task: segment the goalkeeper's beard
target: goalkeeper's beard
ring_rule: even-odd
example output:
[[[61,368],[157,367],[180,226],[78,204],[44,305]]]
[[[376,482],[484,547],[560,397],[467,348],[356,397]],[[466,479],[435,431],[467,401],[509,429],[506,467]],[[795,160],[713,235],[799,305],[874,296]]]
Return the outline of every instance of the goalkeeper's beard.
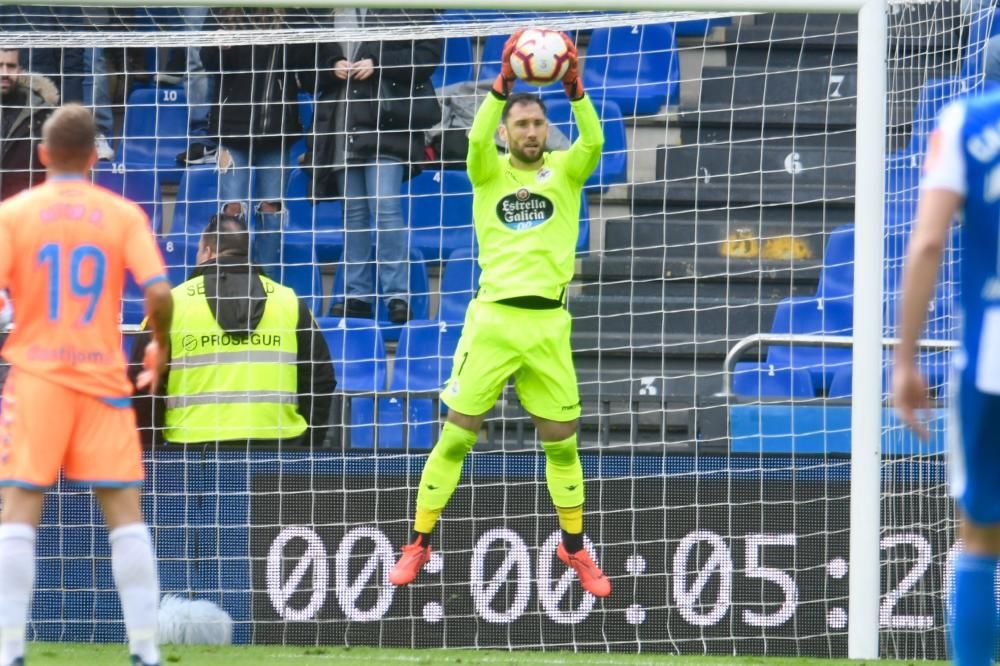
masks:
[[[534,165],[541,161],[544,145],[541,144],[524,149],[511,143],[508,146],[509,153],[520,162],[527,165]]]

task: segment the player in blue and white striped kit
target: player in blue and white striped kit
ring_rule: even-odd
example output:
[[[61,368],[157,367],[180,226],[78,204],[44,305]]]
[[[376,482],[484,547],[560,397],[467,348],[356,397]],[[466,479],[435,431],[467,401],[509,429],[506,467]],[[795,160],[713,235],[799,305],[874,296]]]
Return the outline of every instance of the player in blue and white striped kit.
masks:
[[[954,662],[960,666],[991,665],[997,644],[997,603],[994,591],[1000,548],[1000,231],[1000,93],[955,101],[943,110],[931,139],[923,174],[917,216],[905,264],[900,322],[900,343],[896,351],[893,385],[897,411],[906,423],[923,436],[927,434],[915,410],[926,406],[928,392],[915,364],[916,342],[923,327],[941,259],[955,214],[963,226],[959,280],[962,327],[959,349],[953,354],[948,454],[950,490],[960,511],[959,535],[965,546],[955,559],[951,638]]]

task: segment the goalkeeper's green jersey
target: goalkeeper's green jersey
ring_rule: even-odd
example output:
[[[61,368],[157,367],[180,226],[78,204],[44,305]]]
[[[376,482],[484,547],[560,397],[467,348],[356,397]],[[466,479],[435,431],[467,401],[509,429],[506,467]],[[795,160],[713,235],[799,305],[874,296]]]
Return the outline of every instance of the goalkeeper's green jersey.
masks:
[[[477,298],[486,302],[525,296],[535,296],[562,301],[575,269],[575,250],[579,232],[579,217],[583,184],[597,166],[603,146],[603,132],[595,109],[588,96],[571,103],[580,135],[569,149],[544,153],[542,166],[536,170],[515,169],[507,155],[499,155],[493,139],[506,101],[490,93],[479,108],[469,134],[467,169],[473,188],[473,212],[482,274]]]

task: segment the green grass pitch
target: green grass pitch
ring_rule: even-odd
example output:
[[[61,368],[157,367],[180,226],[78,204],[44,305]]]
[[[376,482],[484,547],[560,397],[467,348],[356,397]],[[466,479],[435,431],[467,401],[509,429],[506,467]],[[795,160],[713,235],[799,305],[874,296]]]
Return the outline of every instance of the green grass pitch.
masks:
[[[729,657],[682,657],[655,655],[518,651],[510,652],[491,650],[411,650],[405,649],[257,646],[210,647],[201,646],[164,646],[161,666],[220,666],[231,664],[238,666],[256,666],[290,664],[305,666],[328,664],[339,666],[377,666],[382,664],[414,666],[433,665],[492,666],[520,664],[546,666],[578,665],[589,666],[637,666],[641,665],[708,666],[866,666],[919,666],[932,662],[898,661],[862,661],[797,658]],[[31,643],[28,648],[26,663],[32,666],[110,666],[127,664],[127,652],[123,645],[68,643]]]

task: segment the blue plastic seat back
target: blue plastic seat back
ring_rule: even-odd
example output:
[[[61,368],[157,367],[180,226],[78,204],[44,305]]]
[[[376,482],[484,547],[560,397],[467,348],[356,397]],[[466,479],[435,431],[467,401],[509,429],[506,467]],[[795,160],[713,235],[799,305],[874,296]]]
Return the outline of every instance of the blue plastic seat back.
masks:
[[[696,19],[684,21],[680,21],[675,24],[675,35],[678,37],[706,37],[709,31],[716,26],[727,26],[732,23],[732,19],[728,17],[723,18],[701,19]]]
[[[853,293],[854,283],[854,225],[844,225],[835,229],[829,234],[823,260],[819,285],[817,291],[817,296],[828,298],[832,297],[849,295]]]
[[[339,390],[348,394],[345,399],[349,402],[350,420],[346,429],[346,440],[351,448],[373,448],[375,425],[374,399],[370,397],[350,397],[350,392],[366,392],[383,390],[386,380],[386,356],[382,336],[371,320],[328,318],[319,318],[317,322],[328,345]]]
[[[601,159],[597,167],[586,182],[586,186],[597,188],[603,191],[613,184],[624,182],[627,176],[627,136],[621,110],[615,102],[594,100],[598,116],[601,120],[604,133],[604,145]],[[572,141],[579,135],[570,104],[566,99],[546,101],[547,115],[551,123]]]
[[[447,170],[433,171],[427,170],[403,184],[404,190],[408,195],[404,200],[404,217],[409,221],[410,237],[410,246],[420,251],[427,260],[446,258],[453,252],[460,249],[472,249],[474,242],[472,203],[472,186],[465,171]]]
[[[441,64],[437,68],[431,78],[435,90],[440,90],[447,85],[474,80],[474,72],[473,67],[474,59],[471,39],[467,37],[451,37],[444,40],[444,46]]]
[[[849,295],[836,298],[795,297],[782,301],[777,307],[771,332],[807,335],[851,335],[853,331],[853,300]],[[768,346],[767,363],[777,369],[795,368],[808,370],[812,377],[814,386],[824,392],[828,390],[834,374],[838,368],[851,363],[851,349],[842,347],[773,344]]]
[[[136,88],[129,96],[125,109],[123,136],[117,151],[116,161],[123,164],[128,168],[154,166],[161,171],[161,181],[176,182],[181,170],[176,161],[176,156],[187,149],[189,138],[189,109],[183,88],[155,88]]]
[[[460,322],[464,321],[466,311],[478,288],[481,271],[474,253],[466,251],[455,251],[445,264],[440,285],[441,292],[438,319],[449,322]]]
[[[658,112],[664,104],[677,102],[679,94],[679,60],[675,47],[675,31],[673,23],[595,28],[589,43],[583,72],[584,84],[592,98],[615,101],[624,115],[648,115]]]
[[[441,389],[451,373],[454,355],[462,330],[461,324],[432,320],[413,320],[403,327],[397,347],[390,389],[394,391],[413,392],[436,392]],[[410,449],[426,449],[434,445],[435,422],[444,415],[435,413],[434,399],[426,397],[413,397],[393,396],[379,400],[379,447],[396,450],[408,445]],[[408,401],[409,406],[404,418],[404,407]],[[405,438],[404,426],[408,433],[408,442]]]
[[[322,313],[322,305],[324,292],[321,272],[318,263],[290,262],[285,261],[280,267],[279,282],[285,286],[293,289],[298,297],[304,299],[311,312],[316,316]]]
[[[796,368],[780,368],[767,363],[741,362],[735,365],[733,380],[733,390],[736,395],[744,399],[779,398],[810,398],[816,396],[812,379],[808,370]]]
[[[198,239],[212,216],[219,213],[222,203],[219,197],[219,182],[220,174],[213,166],[198,166],[185,169],[179,184],[172,222],[170,230],[172,234],[185,233]]]
[[[155,170],[148,168],[138,168],[130,169],[120,164],[111,165],[106,162],[99,162],[91,172],[94,183],[139,205],[151,220],[155,220],[158,216],[158,211],[161,205],[158,183]]]
[[[302,169],[296,168],[289,173],[284,204],[287,212],[287,222],[282,238],[285,249],[285,261],[290,257],[294,260],[305,252],[321,263],[333,263],[341,260],[344,243],[344,227],[343,208],[340,200],[324,201],[314,204],[308,197],[308,172]]]
[[[928,136],[935,125],[940,111],[947,103],[965,94],[967,90],[963,79],[956,77],[930,78],[926,80],[920,91],[917,104],[914,108],[911,129],[911,139],[908,149],[921,155],[926,152]]]
[[[359,391],[370,392],[384,389],[386,381],[386,357],[384,343],[379,330],[371,320],[323,317],[316,320],[328,345],[334,368],[338,389],[345,391]]]
[[[157,240],[167,269],[168,279],[171,285],[175,286],[187,281],[191,272],[197,264],[198,238],[194,236],[170,233],[158,236]]]
[[[441,388],[451,372],[453,357],[462,329],[462,325],[438,320],[413,320],[403,327],[398,343],[390,389],[397,391],[433,391]]]

